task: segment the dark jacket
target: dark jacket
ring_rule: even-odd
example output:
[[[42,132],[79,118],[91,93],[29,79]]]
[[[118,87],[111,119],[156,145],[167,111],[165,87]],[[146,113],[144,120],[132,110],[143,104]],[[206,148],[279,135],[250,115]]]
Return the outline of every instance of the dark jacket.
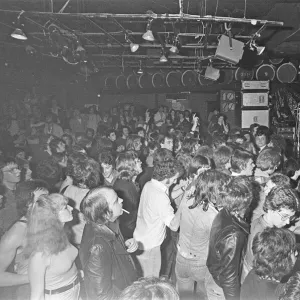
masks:
[[[130,255],[126,250],[123,239],[121,232],[120,234],[118,223],[111,223],[107,225],[86,224],[83,234],[79,255],[85,277],[84,278],[85,288],[87,296],[87,300],[113,300],[117,298],[121,291],[137,279],[136,271]]]
[[[210,234],[209,251],[207,262],[207,266],[216,283],[222,288],[226,299],[240,299],[240,282],[243,260],[245,250],[249,233],[249,224],[241,220],[230,214],[228,210],[224,208],[218,213],[213,222]]]
[[[120,229],[125,240],[133,237],[133,233],[135,229],[136,225],[138,208],[139,205],[140,195],[135,184],[131,181],[121,179],[117,179],[114,184],[113,187],[119,198],[123,199],[123,208],[131,213],[129,214],[124,213],[119,217]]]

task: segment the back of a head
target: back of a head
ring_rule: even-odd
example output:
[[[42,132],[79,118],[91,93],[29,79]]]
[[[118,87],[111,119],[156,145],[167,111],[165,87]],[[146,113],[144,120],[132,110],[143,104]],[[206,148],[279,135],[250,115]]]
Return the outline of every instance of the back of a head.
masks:
[[[231,170],[236,173],[240,173],[245,169],[249,159],[253,159],[253,155],[250,153],[246,151],[239,149],[235,149],[231,157]]]
[[[263,171],[271,170],[275,170],[279,165],[281,161],[281,154],[276,149],[272,148],[264,148],[259,154],[256,161],[256,166]]]
[[[232,149],[230,147],[223,145],[217,148],[216,148],[213,154],[213,159],[215,163],[215,165],[217,169],[221,169],[225,168],[225,165],[230,161],[232,153]]]
[[[299,210],[299,199],[295,191],[289,186],[275,186],[277,187],[273,187],[266,197],[264,204],[263,209],[266,213],[268,210],[277,211],[278,211],[283,208],[288,209],[295,212]]]
[[[154,154],[154,162],[155,164],[158,163],[171,159],[173,159],[173,155],[171,151],[167,149],[163,148],[159,148],[161,149],[157,149]]]
[[[142,278],[132,284],[125,289],[123,291],[117,300],[180,300],[179,296],[174,286],[167,281],[166,280],[153,277],[154,278]]]
[[[296,242],[294,233],[287,229],[281,228],[271,227],[273,228],[265,228],[262,232],[258,232],[253,239],[252,248],[254,258],[253,265],[254,270],[257,275],[263,278],[269,278],[272,280],[276,280],[280,281],[283,277],[291,272],[295,262],[292,258],[292,255],[296,249]]]

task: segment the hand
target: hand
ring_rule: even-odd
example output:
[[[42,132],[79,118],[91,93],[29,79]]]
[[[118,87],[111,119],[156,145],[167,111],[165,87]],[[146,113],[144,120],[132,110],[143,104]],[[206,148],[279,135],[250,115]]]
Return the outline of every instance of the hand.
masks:
[[[125,147],[123,145],[119,145],[121,146],[118,146],[116,151],[119,152],[121,152],[125,150]]]
[[[138,244],[134,238],[130,238],[132,239],[129,239],[125,241],[125,245],[128,249],[127,248],[127,252],[131,253],[135,252],[138,248]]]
[[[198,123],[199,118],[196,116],[196,114],[193,115],[193,121],[192,119],[193,123]]]

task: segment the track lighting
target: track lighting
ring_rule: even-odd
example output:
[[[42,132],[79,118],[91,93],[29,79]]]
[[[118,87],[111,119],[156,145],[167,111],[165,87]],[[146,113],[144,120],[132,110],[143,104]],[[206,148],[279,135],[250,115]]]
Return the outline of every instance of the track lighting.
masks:
[[[179,44],[179,40],[177,35],[176,37],[173,44],[169,50],[171,53],[176,54],[179,52],[178,46]]]
[[[159,61],[162,63],[164,63],[168,62],[168,60],[166,56],[164,47],[162,47],[162,56],[161,56]]]
[[[25,12],[23,11],[21,11],[17,18],[17,20],[15,24],[16,25],[16,29],[11,33],[11,37],[12,37],[19,40],[27,40],[27,37],[23,31],[21,27],[25,26],[22,24],[21,23],[20,19],[21,15]]]
[[[149,20],[146,28],[146,32],[143,34],[142,38],[145,40],[153,42],[155,39],[152,32],[151,27],[152,20]]]

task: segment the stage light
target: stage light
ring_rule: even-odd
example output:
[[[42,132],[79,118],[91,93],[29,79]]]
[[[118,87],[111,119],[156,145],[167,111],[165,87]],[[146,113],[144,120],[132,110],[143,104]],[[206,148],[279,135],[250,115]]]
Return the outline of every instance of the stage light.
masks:
[[[26,35],[21,28],[23,26],[24,26],[21,22],[20,18],[21,16],[24,12],[25,11],[21,11],[17,18],[17,20],[15,24],[16,28],[11,34],[11,38],[12,37],[19,40],[27,40],[27,36]]]
[[[149,20],[147,26],[146,31],[143,35],[142,38],[145,40],[153,42],[155,39],[152,32],[151,27],[152,20]]]

